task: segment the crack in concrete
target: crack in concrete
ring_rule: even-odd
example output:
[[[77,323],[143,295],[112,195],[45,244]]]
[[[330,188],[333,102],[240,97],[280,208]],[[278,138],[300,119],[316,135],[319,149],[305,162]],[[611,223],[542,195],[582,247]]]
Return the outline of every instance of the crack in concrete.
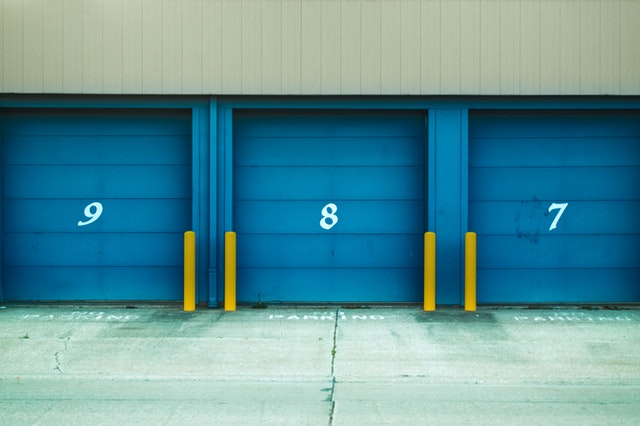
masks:
[[[54,357],[56,365],[53,370],[56,370],[61,373],[63,373],[61,366],[60,355],[60,354],[68,349],[68,343],[71,337],[67,337],[63,342],[64,344],[64,348],[63,348],[55,353],[54,352]]]
[[[337,330],[338,328],[339,312],[337,308],[335,317],[334,328],[332,347],[331,356],[332,354],[331,363],[331,375],[335,377],[334,373],[335,369],[335,360],[337,348]]]
[[[330,413],[328,426],[332,426],[334,417],[335,407],[336,404],[334,398],[335,387],[336,383],[335,370],[335,361],[337,350],[337,333],[339,317],[339,311],[340,310],[336,309],[333,338],[333,342],[331,354],[331,369],[332,383],[330,391],[330,395],[329,399],[331,403]]]

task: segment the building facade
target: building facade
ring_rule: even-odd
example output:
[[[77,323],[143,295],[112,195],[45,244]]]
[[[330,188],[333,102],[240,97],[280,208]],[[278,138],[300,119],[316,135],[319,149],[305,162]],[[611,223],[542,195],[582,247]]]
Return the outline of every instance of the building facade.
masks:
[[[238,302],[333,303],[413,303],[422,301],[423,232],[434,231],[437,236],[437,304],[463,304],[464,233],[478,233],[478,303],[640,303],[640,1],[627,0],[0,0],[0,131],[2,231],[0,301],[67,300],[182,300],[182,233],[194,229],[197,237],[197,302],[214,307],[223,302],[224,232],[238,233]]]

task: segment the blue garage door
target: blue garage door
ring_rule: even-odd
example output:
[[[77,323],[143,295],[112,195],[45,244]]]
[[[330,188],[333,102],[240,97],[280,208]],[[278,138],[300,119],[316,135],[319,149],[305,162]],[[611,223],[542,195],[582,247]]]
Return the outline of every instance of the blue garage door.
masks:
[[[470,119],[469,221],[471,230],[478,232],[478,301],[487,303],[500,302],[565,302],[569,303],[640,302],[640,115],[637,111],[591,112],[494,112],[472,112]]]
[[[238,112],[234,117],[235,174],[234,227],[238,234],[238,300],[247,302],[259,300],[291,302],[413,302],[421,300],[425,185],[424,163],[425,121],[424,112],[370,111],[348,112],[293,111],[265,112]]]
[[[2,254],[4,298],[8,300],[173,300],[182,298],[182,234],[191,224],[191,159],[190,113],[175,111],[41,110],[12,110],[3,112],[2,160],[4,237]]]

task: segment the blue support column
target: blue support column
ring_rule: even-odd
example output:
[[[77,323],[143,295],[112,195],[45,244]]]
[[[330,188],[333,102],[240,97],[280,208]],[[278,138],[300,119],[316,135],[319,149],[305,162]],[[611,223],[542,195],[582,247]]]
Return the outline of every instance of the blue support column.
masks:
[[[438,304],[461,304],[463,295],[464,235],[467,229],[468,167],[468,109],[436,109],[429,112],[428,192],[428,210],[429,230],[437,233],[436,286],[436,300]]]
[[[208,250],[208,307],[217,307],[218,303],[218,252],[217,248],[218,242],[217,238],[218,226],[218,103],[217,98],[211,97],[209,107],[209,138],[208,142],[209,150],[209,208],[208,212],[209,224],[209,229],[207,242]]]
[[[218,245],[220,252],[218,255],[219,261],[219,269],[218,280],[219,284],[218,293],[218,300],[224,299],[224,255],[225,251],[224,236],[226,232],[234,230],[233,223],[233,161],[233,108],[227,106],[221,110],[219,127],[223,130],[219,142],[223,150],[220,156],[221,169],[219,173],[221,181],[219,185],[219,189],[221,193],[219,200],[220,204],[219,209],[221,214],[218,225],[220,230],[219,235],[220,241]]]
[[[210,149],[209,140],[210,131],[209,114],[209,108],[203,107],[192,108],[192,230],[196,232],[197,245],[196,254],[196,303],[207,300],[209,292],[207,271],[209,247],[208,243],[209,225],[208,198],[209,188],[209,153]]]
[[[211,177],[211,227],[210,284],[210,306],[215,307],[223,300],[224,280],[223,266],[224,262],[224,234],[233,228],[233,137],[232,133],[233,115],[233,108],[223,103],[216,103],[212,108]]]

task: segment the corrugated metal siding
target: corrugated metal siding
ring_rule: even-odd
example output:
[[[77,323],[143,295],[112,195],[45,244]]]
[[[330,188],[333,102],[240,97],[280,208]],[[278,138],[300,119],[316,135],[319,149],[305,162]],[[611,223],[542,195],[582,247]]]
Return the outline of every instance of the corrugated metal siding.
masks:
[[[1,23],[0,88],[3,93],[191,94],[483,94],[527,95],[531,94],[640,95],[640,0],[179,0],[0,0]]]

